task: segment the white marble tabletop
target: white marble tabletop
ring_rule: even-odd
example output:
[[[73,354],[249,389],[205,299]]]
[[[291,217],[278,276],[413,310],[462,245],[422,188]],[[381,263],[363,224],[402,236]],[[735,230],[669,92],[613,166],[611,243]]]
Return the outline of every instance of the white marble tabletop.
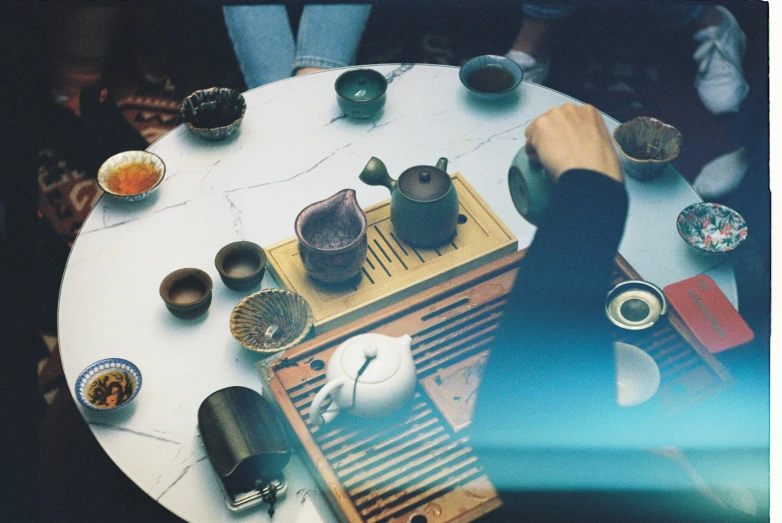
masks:
[[[181,125],[148,148],[161,157],[167,166],[166,179],[150,199],[130,205],[104,196],[85,223],[70,256],[61,289],[59,313],[59,334],[64,370],[71,392],[77,375],[92,362],[107,357],[123,357],[137,364],[143,375],[143,388],[132,404],[116,412],[81,412],[107,454],[142,490],[177,515],[189,521],[269,520],[264,505],[234,515],[227,508],[197,429],[197,407],[211,392],[237,384],[262,391],[255,364],[260,357],[238,345],[229,332],[229,314],[244,294],[224,287],[214,266],[214,256],[223,245],[242,238],[266,246],[294,235],[294,218],[303,207],[348,187],[356,189],[359,202],[364,207],[389,198],[388,189],[363,185],[357,176],[371,155],[383,159],[394,177],[410,166],[449,158],[449,172],[461,172],[518,238],[520,249],[528,245],[535,230],[513,208],[506,178],[511,159],[523,144],[526,124],[549,109],[575,100],[544,87],[524,82],[513,96],[499,103],[478,102],[459,82],[457,67],[395,64],[372,66],[389,78],[386,108],[375,118],[363,121],[346,118],[337,107],[333,85],[340,69],[273,83],[245,94],[248,108],[239,134],[222,143],[203,142]],[[733,271],[727,259],[703,257],[691,252],[676,232],[675,220],[681,208],[700,200],[688,183],[671,168],[659,179],[646,183],[627,180],[631,207],[620,252],[644,278],[662,286],[707,271],[736,306],[737,298]],[[159,283],[170,271],[183,267],[198,267],[208,272],[214,281],[213,302],[207,314],[196,320],[180,320],[169,314],[158,294]],[[290,485],[287,497],[278,504],[275,523],[331,521],[336,519],[301,461],[295,456],[286,469]],[[262,287],[277,286],[267,271]],[[606,116],[609,131],[619,124]]]

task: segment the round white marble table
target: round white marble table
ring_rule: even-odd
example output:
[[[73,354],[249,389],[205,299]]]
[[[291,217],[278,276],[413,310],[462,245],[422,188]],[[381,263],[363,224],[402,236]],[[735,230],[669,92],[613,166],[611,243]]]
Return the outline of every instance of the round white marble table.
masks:
[[[62,283],[59,312],[59,334],[64,370],[70,389],[81,370],[94,361],[110,356],[132,360],[143,373],[143,388],[132,404],[114,413],[81,412],[108,456],[143,490],[179,517],[192,521],[269,520],[263,505],[234,515],[228,510],[197,430],[197,408],[210,393],[227,386],[240,385],[261,391],[261,384],[254,365],[260,357],[242,348],[232,337],[228,327],[230,311],[245,294],[224,287],[214,266],[215,253],[225,244],[242,238],[267,246],[294,235],[293,220],[302,208],[348,187],[356,189],[359,203],[365,207],[390,197],[386,189],[362,185],[357,176],[371,155],[383,159],[394,177],[411,165],[432,164],[441,156],[450,159],[449,172],[461,172],[526,248],[535,229],[516,213],[508,193],[507,173],[512,157],[524,143],[524,129],[530,121],[551,108],[575,100],[544,87],[524,82],[512,97],[499,103],[478,102],[459,84],[457,67],[397,65],[374,66],[389,79],[386,108],[375,118],[363,121],[346,118],[337,107],[333,85],[340,69],[273,83],[245,94],[248,108],[239,134],[224,142],[212,143],[200,140],[181,125],[148,148],[165,161],[168,174],[157,192],[150,199],[130,205],[104,196],[84,225],[72,251]],[[644,278],[662,286],[707,271],[735,305],[737,300],[733,270],[726,259],[703,257],[691,252],[675,231],[675,219],[681,209],[699,199],[688,183],[671,168],[660,178],[647,184],[629,180],[630,210],[620,252]],[[179,320],[168,313],[157,291],[163,276],[180,267],[197,267],[209,272],[214,282],[213,302],[207,314],[196,320]],[[330,521],[335,518],[298,457],[286,469],[290,485],[287,498],[277,504],[276,523]],[[268,274],[261,286],[277,286]],[[609,131],[619,124],[606,116]]]

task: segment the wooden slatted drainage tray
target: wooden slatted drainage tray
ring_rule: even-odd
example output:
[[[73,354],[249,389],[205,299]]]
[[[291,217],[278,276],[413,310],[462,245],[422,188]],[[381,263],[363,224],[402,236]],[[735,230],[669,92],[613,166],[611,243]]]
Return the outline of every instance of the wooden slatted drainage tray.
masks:
[[[401,240],[396,234],[390,220],[390,199],[365,209],[368,220],[368,246],[367,259],[357,281],[339,285],[319,283],[308,276],[300,259],[296,238],[290,238],[266,248],[269,270],[279,285],[303,296],[312,307],[316,334],[329,330],[361,316],[486,263],[518,250],[517,239],[469,184],[460,173],[451,177],[459,195],[460,213],[456,234],[451,242],[436,249],[415,248]]]
[[[344,521],[448,523],[471,521],[502,504],[462,429],[469,426],[475,395],[497,325],[524,251],[505,257],[344,326],[314,338],[286,352],[284,358],[272,364],[262,378],[267,396],[271,393],[293,433],[306,452],[305,458],[338,514]],[[339,344],[352,336],[369,331],[395,336],[411,334],[419,383],[413,401],[398,414],[369,422],[344,414],[321,428],[310,425],[309,407],[313,397],[325,382],[325,367]],[[661,370],[661,385],[654,399],[665,412],[684,409],[718,393],[730,377],[721,365],[700,345],[673,310],[667,317],[645,331],[616,330],[616,339],[636,345],[652,356]],[[621,257],[617,257],[614,283],[639,277]]]

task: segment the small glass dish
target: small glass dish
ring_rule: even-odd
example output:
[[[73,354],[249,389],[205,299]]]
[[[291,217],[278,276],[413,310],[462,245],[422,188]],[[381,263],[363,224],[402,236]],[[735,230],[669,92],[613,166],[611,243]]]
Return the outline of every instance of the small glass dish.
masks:
[[[314,320],[312,311],[306,300],[298,294],[284,289],[264,289],[246,297],[236,305],[230,317],[230,330],[235,339],[247,349],[263,353],[274,353],[286,350],[301,342],[311,330]]]
[[[87,367],[79,376],[75,385],[75,395],[80,404],[89,409],[100,411],[111,411],[119,409],[130,403],[139,393],[142,383],[141,373],[135,365],[127,360],[119,358],[108,358],[96,362]]]
[[[733,251],[747,238],[748,228],[744,219],[738,212],[724,205],[713,203],[700,202],[691,205],[682,210],[677,219],[677,230],[682,239],[698,252],[705,254],[712,254],[727,253]]]
[[[208,89],[195,91],[183,100],[180,109],[180,115],[182,120],[193,133],[202,138],[211,141],[219,141],[224,140],[238,131],[246,111],[246,103],[244,97],[235,89],[214,87]]]
[[[126,151],[112,156],[104,162],[98,170],[97,179],[99,185],[104,192],[117,199],[129,202],[135,202],[146,198],[155,191],[164,178],[166,170],[163,160],[155,154],[145,151]]]

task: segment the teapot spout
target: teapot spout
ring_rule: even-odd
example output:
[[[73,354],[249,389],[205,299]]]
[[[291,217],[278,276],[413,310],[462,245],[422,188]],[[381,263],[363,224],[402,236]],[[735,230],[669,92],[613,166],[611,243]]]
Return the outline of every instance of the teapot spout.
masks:
[[[441,170],[447,172],[448,163],[448,159],[443,157],[441,157],[436,164],[436,167]]]
[[[391,192],[397,182],[391,178],[386,167],[382,161],[376,157],[372,157],[366,165],[359,176],[359,179],[366,184],[374,186],[381,185],[387,187]]]
[[[395,339],[396,344],[399,349],[403,351],[412,352],[412,337],[406,334]]]

